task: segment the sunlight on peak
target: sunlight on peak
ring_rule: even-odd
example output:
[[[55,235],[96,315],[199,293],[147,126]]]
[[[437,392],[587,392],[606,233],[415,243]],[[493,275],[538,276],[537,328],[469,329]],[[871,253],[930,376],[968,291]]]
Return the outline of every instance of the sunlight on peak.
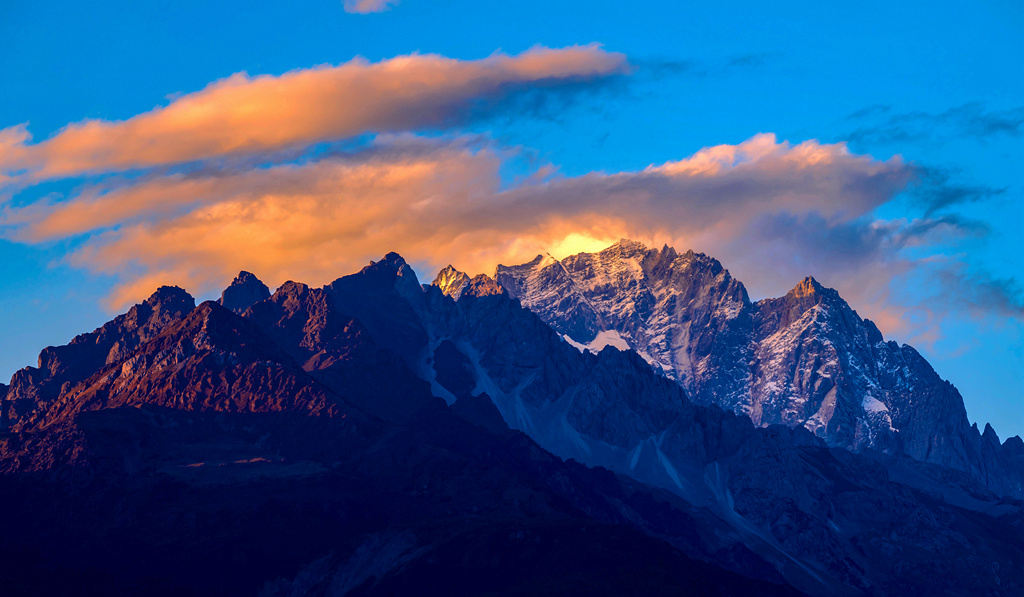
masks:
[[[571,233],[555,244],[554,244],[548,253],[555,258],[560,260],[568,256],[575,255],[579,253],[595,253],[604,249],[618,241],[618,236],[612,237],[596,238],[587,234]]]

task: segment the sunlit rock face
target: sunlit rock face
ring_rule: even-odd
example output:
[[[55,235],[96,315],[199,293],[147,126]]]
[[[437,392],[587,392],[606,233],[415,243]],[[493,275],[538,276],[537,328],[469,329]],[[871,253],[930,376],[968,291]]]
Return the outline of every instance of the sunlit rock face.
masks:
[[[614,333],[664,375],[680,382],[697,402],[740,403],[746,390],[743,382],[750,358],[750,349],[739,341],[751,328],[750,304],[744,288],[716,260],[691,252],[680,255],[673,248],[649,249],[633,241],[623,240],[596,254],[583,253],[560,260],[547,256],[519,266],[497,266],[496,281],[567,338],[583,346],[594,347]],[[733,370],[735,379],[704,397],[706,383],[724,369]]]
[[[470,277],[466,274],[455,269],[452,265],[448,265],[438,273],[431,285],[438,287],[444,294],[457,300],[461,295],[465,287],[470,282]]]
[[[744,287],[717,260],[691,251],[681,254],[669,247],[650,249],[635,241],[623,240],[597,253],[583,253],[559,260],[544,255],[519,266],[498,266],[495,279],[512,294],[577,347],[594,350],[618,341],[639,353],[653,368],[681,384],[696,403],[718,405],[748,416],[757,425],[803,426],[832,445],[860,450],[868,448],[911,455],[915,458],[971,472],[1000,484],[980,463],[980,434],[970,428],[959,392],[940,377],[912,347],[885,341],[874,323],[861,317],[834,291],[807,277],[784,297],[751,302]]]
[[[185,318],[196,307],[193,297],[180,288],[164,286],[158,289],[145,301],[132,307],[128,312],[117,317],[94,331],[77,336],[67,345],[45,348],[40,353],[37,367],[26,367],[16,372],[5,395],[0,395],[0,429],[17,429],[38,419],[48,406],[61,395],[102,367],[125,359],[141,345],[159,335],[163,330]]]

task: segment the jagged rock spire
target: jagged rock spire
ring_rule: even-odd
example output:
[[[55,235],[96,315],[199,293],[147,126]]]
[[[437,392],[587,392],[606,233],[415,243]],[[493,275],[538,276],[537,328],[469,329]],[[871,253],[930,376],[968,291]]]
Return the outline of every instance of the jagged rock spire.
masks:
[[[456,269],[450,264],[439,271],[432,284],[441,289],[442,293],[453,298],[457,301],[471,279],[467,274]]]
[[[254,304],[270,297],[270,292],[268,287],[252,273],[245,271],[241,271],[224,291],[217,303],[234,312],[240,314]]]

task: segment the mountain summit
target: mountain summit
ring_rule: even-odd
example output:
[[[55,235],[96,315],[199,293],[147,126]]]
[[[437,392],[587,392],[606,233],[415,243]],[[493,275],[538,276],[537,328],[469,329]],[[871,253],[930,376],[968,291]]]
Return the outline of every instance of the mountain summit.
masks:
[[[576,346],[598,350],[613,338],[637,352],[658,371],[681,384],[698,404],[715,404],[749,417],[758,426],[778,424],[806,428],[832,445],[857,450],[872,448],[970,472],[991,486],[1020,491],[1000,473],[1001,467],[983,457],[980,434],[970,426],[960,393],[941,378],[914,348],[885,341],[874,323],[859,316],[838,293],[808,276],[783,297],[751,302],[745,289],[716,259],[691,251],[681,254],[671,248],[652,249],[634,241],[622,240],[599,252],[578,254],[559,260],[545,255],[518,266],[498,265],[495,277],[498,283]]]
[[[470,282],[470,277],[466,274],[457,270],[450,264],[439,272],[432,283],[432,285],[437,286],[444,294],[457,300],[461,295],[465,287]]]
[[[270,292],[268,287],[252,273],[245,271],[241,271],[229,286],[224,290],[218,303],[228,309],[238,314],[243,313],[247,308],[256,303],[270,297]]]

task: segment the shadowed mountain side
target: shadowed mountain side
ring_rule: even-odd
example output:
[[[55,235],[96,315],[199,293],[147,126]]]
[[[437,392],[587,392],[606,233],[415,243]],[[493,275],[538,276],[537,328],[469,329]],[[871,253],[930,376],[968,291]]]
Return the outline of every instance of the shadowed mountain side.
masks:
[[[1,530],[5,538],[0,577],[17,595],[44,592],[252,595],[306,582],[324,560],[351,566],[381,537],[400,536],[409,553],[377,565],[351,589],[374,595],[417,578],[441,558],[453,573],[430,588],[429,594],[520,592],[550,580],[573,578],[543,565],[561,551],[573,552],[574,573],[620,588],[643,575],[662,580],[668,592],[695,585],[723,595],[735,590],[794,595],[793,590],[749,577],[781,579],[751,551],[725,562],[748,577],[691,558],[714,560],[687,513],[675,511],[674,547],[642,534],[643,509],[659,512],[653,497],[622,486],[614,476],[554,458],[521,434],[494,434],[465,420],[428,393],[424,382],[411,383],[406,394],[423,407],[398,426],[365,413],[302,369],[295,359],[305,338],[329,339],[335,347],[330,358],[379,352],[355,321],[334,328],[336,313],[297,285],[260,304],[271,314],[268,327],[291,340],[286,351],[249,319],[240,318],[215,303],[204,303],[120,362],[107,365],[42,409],[37,419],[3,435],[0,457],[6,477],[0,486]],[[341,369],[327,379],[339,390],[358,386],[365,375],[384,377],[400,373],[401,362],[362,361],[367,370],[348,380]],[[529,529],[533,557],[506,561],[495,576],[492,558],[480,559],[482,545],[509,558],[524,547],[507,537],[506,528]],[[620,548],[636,554],[613,564],[606,557]],[[532,537],[557,539],[560,543],[532,547]],[[318,582],[335,578],[337,570],[326,569]],[[521,580],[505,587],[508,576]]]
[[[942,545],[958,545],[967,549],[959,555],[982,566],[993,554],[1005,564],[1020,561],[1020,545],[1011,539],[1005,550],[968,548],[965,536],[939,522],[966,505],[969,511],[996,511],[1019,524],[1019,504],[1003,508],[999,499],[969,477],[907,459],[867,456],[845,465],[831,457],[824,459],[804,453],[829,453],[808,430],[773,427],[759,431],[749,420],[715,408],[691,405],[678,385],[654,374],[637,354],[606,348],[596,355],[580,353],[539,322],[539,318],[502,293],[478,296],[464,288],[457,302],[436,287],[427,287],[418,295],[400,274],[405,265],[392,257],[375,265],[374,279],[379,285],[385,263],[393,269],[391,301],[403,299],[420,320],[408,323],[407,337],[428,338],[418,350],[407,349],[408,361],[427,381],[439,379],[430,356],[456,348],[463,354],[461,369],[471,371],[476,384],[471,393],[487,393],[509,426],[523,431],[554,454],[611,469],[644,482],[670,489],[689,504],[713,512],[804,591],[857,591],[887,583],[928,583],[931,563],[949,557]],[[872,538],[875,513],[865,504],[884,504],[887,512],[915,513],[910,519],[932,521],[919,528],[917,537],[932,535],[944,539],[915,546],[929,554],[914,564],[905,561],[900,569],[875,570],[873,562],[889,561],[876,547],[864,548]],[[800,481],[776,492],[763,490],[758,483],[771,481],[781,461],[766,462],[756,475],[737,475],[758,451],[781,455],[787,474]],[[761,511],[776,511],[778,501],[793,505],[788,514],[770,520],[753,516],[751,502],[740,513],[734,500],[740,494],[750,501],[755,495]],[[933,491],[935,485],[956,487],[935,500],[922,503],[914,491]],[[845,466],[855,466],[866,483],[852,487],[836,483],[850,472]],[[998,581],[993,578],[960,582],[955,590],[969,592]],[[915,471],[892,482],[887,474],[877,475],[888,468]],[[840,527],[827,513],[838,511],[852,522]],[[346,288],[360,288],[358,274],[341,279]],[[361,321],[371,322],[377,313],[369,309],[356,314]],[[441,383],[431,387],[449,401],[454,399]],[[793,516],[805,521],[795,530],[786,527]]]
[[[624,492],[612,477],[552,458],[520,435],[501,440],[438,409],[413,426],[357,432],[358,442],[339,436],[338,420],[287,413],[220,413],[146,407],[85,412],[78,420],[89,447],[91,475],[79,470],[73,483],[53,476],[8,478],[0,489],[0,505],[23,516],[5,517],[0,526],[5,538],[0,578],[37,595],[41,588],[54,592],[230,595],[333,594],[390,594],[391,587],[409,587],[426,573],[433,580],[417,594],[517,594],[549,582],[557,588],[572,579],[591,578],[590,594],[616,594],[631,581],[677,593],[695,585],[712,594],[797,594],[779,585],[752,580],[691,558],[659,540],[646,537],[624,518],[657,502]],[[695,537],[693,521],[676,512],[676,525]],[[771,571],[748,552],[749,568]],[[573,568],[552,567],[557,555]],[[591,488],[611,488],[613,499]]]
[[[247,319],[255,323],[296,360],[312,377],[345,394],[347,400],[364,411],[391,422],[400,422],[436,399],[431,396],[428,385],[413,374],[398,355],[389,350],[380,348],[371,338],[369,333],[361,323],[335,309],[327,292],[322,289],[312,289],[302,284],[287,281],[268,299],[251,306],[244,314]]]
[[[231,284],[223,292],[221,298],[217,301],[220,305],[237,314],[241,314],[250,306],[269,297],[270,293],[269,288],[253,274],[242,270]]]

